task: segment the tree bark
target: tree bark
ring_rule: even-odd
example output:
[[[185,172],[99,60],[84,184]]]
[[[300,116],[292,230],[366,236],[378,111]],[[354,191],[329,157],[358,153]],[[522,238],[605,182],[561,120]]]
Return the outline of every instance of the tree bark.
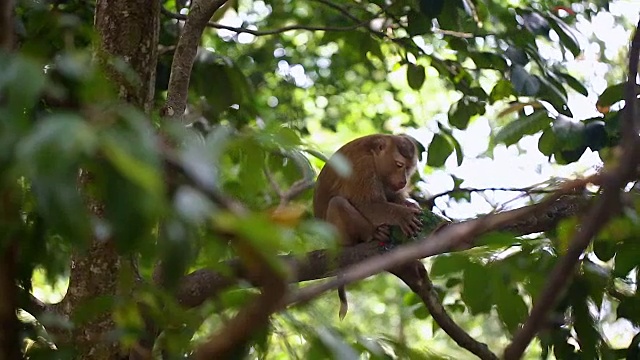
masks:
[[[117,88],[119,98],[150,113],[153,104],[159,25],[160,3],[156,0],[98,0],[96,5],[95,26],[100,38],[97,48],[97,59],[105,68],[107,75]],[[102,297],[117,296],[117,275],[125,261],[117,253],[112,240],[102,241],[94,238],[87,251],[74,253],[72,257],[69,290],[58,308],[64,316],[70,317],[78,307],[96,298]],[[85,323],[79,324],[71,331],[62,335],[61,342],[72,345],[78,359],[121,359],[119,344],[108,336],[116,327],[110,313],[102,313]],[[126,62],[137,77],[126,77],[110,64],[112,58],[118,58]],[[88,206],[95,215],[102,216],[104,206],[88,198]],[[91,181],[91,174],[84,174],[80,179],[80,187]]]

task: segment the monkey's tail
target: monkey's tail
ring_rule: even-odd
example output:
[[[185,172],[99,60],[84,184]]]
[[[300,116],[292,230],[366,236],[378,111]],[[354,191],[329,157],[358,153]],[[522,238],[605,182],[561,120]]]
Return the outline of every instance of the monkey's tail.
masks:
[[[345,287],[344,286],[340,286],[339,288],[338,286],[338,294],[340,302],[340,306],[339,315],[340,320],[343,320],[348,310],[348,303],[346,295]]]

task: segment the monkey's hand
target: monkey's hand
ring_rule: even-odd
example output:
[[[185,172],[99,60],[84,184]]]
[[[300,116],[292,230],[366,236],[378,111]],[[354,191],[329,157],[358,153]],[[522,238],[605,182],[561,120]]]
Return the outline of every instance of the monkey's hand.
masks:
[[[405,199],[404,204],[405,206],[417,209],[421,211],[422,210],[419,204],[414,200],[409,198],[410,199]]]
[[[391,230],[390,232],[390,227],[387,225],[381,225],[376,228],[372,236],[372,240],[380,242],[386,242],[390,240]]]
[[[401,209],[401,213],[398,219],[397,224],[401,229],[404,235],[410,237],[416,234],[421,230],[422,224],[420,217],[422,210],[418,207],[411,206],[407,206]]]

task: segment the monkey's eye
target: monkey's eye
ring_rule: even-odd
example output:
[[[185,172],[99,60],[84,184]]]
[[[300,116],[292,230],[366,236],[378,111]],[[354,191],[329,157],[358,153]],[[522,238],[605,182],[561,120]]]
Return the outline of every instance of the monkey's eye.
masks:
[[[399,168],[401,168],[405,165],[401,162],[396,162],[396,166]]]

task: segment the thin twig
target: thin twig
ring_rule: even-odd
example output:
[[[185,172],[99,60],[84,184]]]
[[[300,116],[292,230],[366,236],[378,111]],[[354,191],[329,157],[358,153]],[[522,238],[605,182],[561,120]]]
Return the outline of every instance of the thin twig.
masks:
[[[437,198],[457,193],[467,193],[482,192],[491,191],[514,192],[521,192],[529,194],[546,194],[553,193],[556,189],[537,189],[533,187],[518,188],[500,187],[489,187],[487,188],[456,188],[449,190],[441,192],[431,196],[425,200],[426,204],[432,205]]]
[[[377,14],[369,20],[361,20],[357,23],[353,25],[342,27],[319,26],[305,25],[291,25],[276,29],[270,30],[262,30],[262,31],[243,28],[233,27],[212,22],[207,22],[205,26],[212,28],[226,30],[238,33],[247,33],[256,36],[263,36],[274,35],[296,30],[319,31],[351,31],[369,24],[373,20],[380,14]],[[162,7],[162,13],[167,16],[177,20],[187,20],[189,16],[181,14],[174,13]]]

